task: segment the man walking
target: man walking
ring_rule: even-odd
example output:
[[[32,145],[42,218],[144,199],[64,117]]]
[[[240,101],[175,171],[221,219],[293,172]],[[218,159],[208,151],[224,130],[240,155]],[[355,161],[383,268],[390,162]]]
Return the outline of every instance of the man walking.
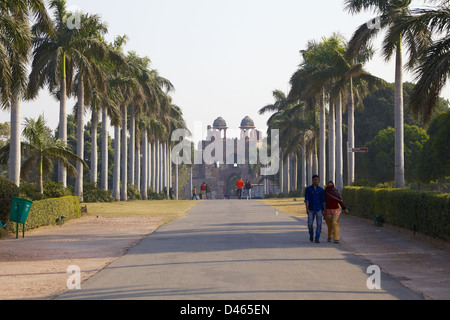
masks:
[[[201,200],[207,200],[207,193],[206,195],[207,190],[207,186],[206,182],[202,182],[204,183],[201,186]]]
[[[236,185],[237,189],[237,194],[240,201],[242,198],[242,190],[244,186],[244,182],[242,178],[242,177],[237,181]]]
[[[317,228],[315,236],[315,242],[320,244],[320,239],[322,228],[323,213],[325,210],[326,204],[325,193],[324,189],[319,186],[320,180],[319,175],[313,175],[313,185],[307,188],[305,192],[305,199],[306,209],[308,216],[308,227],[310,235],[310,241],[313,242],[314,240],[314,220],[317,220]]]

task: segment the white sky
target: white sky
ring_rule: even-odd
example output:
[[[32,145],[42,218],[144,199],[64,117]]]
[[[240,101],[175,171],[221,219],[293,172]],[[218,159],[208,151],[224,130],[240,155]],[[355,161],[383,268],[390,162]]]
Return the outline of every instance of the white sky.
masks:
[[[357,27],[374,16],[369,12],[353,16],[343,10],[343,0],[318,0],[314,1],[294,0],[230,0],[226,1],[210,0],[130,0],[126,1],[110,0],[68,0],[68,5],[79,7],[84,12],[99,14],[109,27],[108,41],[112,41],[115,36],[125,34],[130,38],[125,51],[136,51],[139,55],[151,57],[153,67],[175,84],[174,103],[182,108],[189,127],[193,131],[195,121],[202,121],[205,127],[221,116],[227,121],[230,128],[237,128],[243,118],[247,115],[254,119],[258,130],[265,132],[268,115],[260,117],[257,110],[273,102],[272,91],[279,88],[287,93],[289,80],[301,61],[299,51],[304,49],[308,40],[321,38],[340,31],[348,40]],[[49,126],[53,129],[58,126],[59,103],[43,91],[38,99],[32,102],[24,102],[22,116],[35,118],[44,112]],[[394,82],[394,60],[386,63],[378,53],[366,67],[370,72],[390,82]],[[0,122],[9,121],[9,112],[0,110]],[[450,85],[443,92],[443,97],[450,100]],[[412,81],[411,74],[405,73],[405,80]],[[74,101],[70,100],[68,107],[71,112]],[[416,0],[414,4],[419,5],[424,2]]]

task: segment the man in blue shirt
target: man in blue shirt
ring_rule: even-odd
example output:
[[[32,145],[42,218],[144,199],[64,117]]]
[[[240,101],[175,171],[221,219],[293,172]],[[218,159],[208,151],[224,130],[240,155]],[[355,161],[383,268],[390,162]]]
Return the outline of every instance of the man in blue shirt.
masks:
[[[315,243],[320,243],[320,239],[322,228],[323,213],[325,209],[326,205],[325,193],[324,189],[319,186],[320,180],[319,175],[313,175],[313,185],[309,187],[305,191],[305,200],[306,208],[308,216],[308,225],[310,236],[310,241],[313,242],[314,240],[314,220],[317,219],[317,228],[315,238]]]

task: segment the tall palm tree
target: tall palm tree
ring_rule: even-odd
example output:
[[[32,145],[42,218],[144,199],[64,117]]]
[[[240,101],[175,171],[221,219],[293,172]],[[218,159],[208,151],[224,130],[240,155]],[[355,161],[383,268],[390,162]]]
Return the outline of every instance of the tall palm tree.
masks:
[[[326,39],[319,43],[313,40],[308,41],[306,49],[301,51],[303,60],[298,69],[293,75],[290,80],[291,86],[291,90],[288,97],[292,101],[308,101],[307,106],[309,106],[309,112],[315,115],[318,108],[319,110],[319,152],[320,159],[317,163],[315,170],[321,177],[325,177],[327,172],[326,165],[326,103],[331,103],[329,94],[330,90],[328,80],[324,81],[315,78],[317,74],[330,65],[329,50],[326,50]]]
[[[116,51],[111,49],[102,37],[107,31],[106,25],[102,23],[99,17],[95,15],[84,14],[81,18],[81,28],[77,30],[83,38],[87,39],[88,47],[83,47],[79,43],[78,49],[74,56],[75,65],[78,71],[75,78],[77,83],[76,95],[78,99],[76,112],[77,116],[77,154],[80,158],[84,159],[84,120],[85,106],[89,104],[89,97],[92,97],[91,90],[95,89],[106,93],[107,77],[99,62],[105,61],[116,55]],[[82,165],[79,161],[76,168],[80,173],[77,177],[75,184],[75,193],[82,202],[83,196],[83,180]]]
[[[9,177],[16,185],[20,185],[21,149],[20,135],[21,131],[21,102],[26,94],[27,80],[27,71],[26,67],[32,46],[31,35],[31,24],[34,20],[36,28],[38,28],[49,33],[53,32],[47,10],[43,0],[13,0],[9,1],[2,1],[0,5],[0,16],[2,16],[0,23],[7,32],[1,36],[3,44],[10,43],[3,47],[3,51],[0,56],[3,66],[8,59],[10,71],[1,71],[2,77],[8,79],[8,72],[11,75],[10,82],[2,82],[10,86],[1,88],[3,99],[8,93],[9,106],[11,113],[11,143],[9,167]],[[11,38],[7,39],[6,36],[17,36],[17,39]],[[18,23],[10,23],[15,19]]]
[[[369,47],[362,47],[356,58],[348,62],[345,56],[348,45],[345,39],[340,34],[335,34],[329,39],[325,39],[329,52],[329,66],[316,73],[316,80],[330,83],[330,97],[333,102],[330,106],[330,134],[332,140],[336,139],[336,149],[330,148],[330,155],[335,156],[336,164],[335,170],[330,165],[330,172],[336,172],[336,176],[332,175],[331,180],[336,181],[336,185],[339,190],[342,190],[344,186],[343,171],[343,124],[342,117],[346,106],[348,107],[349,129],[348,128],[349,144],[350,149],[355,147],[354,134],[354,125],[355,93],[357,99],[358,105],[362,105],[362,99],[370,92],[377,90],[386,85],[385,81],[372,75],[363,69],[364,63],[368,61],[373,55],[373,50]],[[354,181],[354,154],[352,151],[349,155],[349,185]],[[335,145],[334,143],[330,143],[331,147]],[[336,132],[334,135],[334,128],[336,128]],[[349,103],[345,103],[346,99]]]
[[[391,37],[399,37],[407,32],[412,33],[414,37],[419,38],[424,34],[430,33],[436,37],[428,46],[423,48],[418,54],[419,58],[419,62],[414,71],[417,83],[409,99],[409,107],[417,116],[421,115],[424,120],[424,124],[428,124],[435,108],[441,92],[450,76],[450,36],[448,32],[450,28],[450,2],[447,0],[440,0],[438,6],[434,8],[421,9],[411,10],[411,15],[403,17],[399,22],[391,31]]]
[[[102,134],[102,144],[103,148],[102,152],[105,162],[103,162],[105,168],[104,173],[102,178],[106,183],[103,183],[103,189],[107,189],[107,175],[108,135],[107,129],[108,119],[108,112],[113,117],[120,117],[119,115],[117,102],[120,102],[120,97],[117,93],[116,88],[117,84],[112,72],[115,68],[119,68],[125,65],[125,59],[122,53],[121,47],[126,40],[126,37],[117,37],[114,44],[108,44],[109,49],[108,56],[102,61],[96,61],[96,64],[100,65],[107,78],[106,81],[107,84],[105,92],[94,83],[94,87],[86,93],[89,95],[85,98],[86,102],[90,107],[92,115],[91,122],[92,127],[91,138],[91,182],[97,185],[98,173],[97,133],[100,111],[102,112],[104,128]]]
[[[151,60],[146,57],[142,58],[138,56],[133,52],[129,52],[129,63],[132,75],[135,77],[141,89],[134,96],[130,105],[130,143],[129,158],[130,162],[129,169],[130,184],[135,184],[134,180],[135,174],[135,161],[134,157],[137,143],[136,142],[136,116],[141,115],[145,115],[152,116],[158,112],[167,99],[167,94],[174,89],[172,83],[168,80],[160,76],[157,71],[150,68]]]
[[[128,79],[119,76],[117,69],[123,64],[121,63],[117,64],[110,61],[104,61],[103,66],[104,70],[107,75],[107,90],[106,94],[100,96],[104,97],[101,102],[102,110],[102,120],[103,124],[102,129],[102,141],[101,160],[102,164],[101,175],[101,189],[108,190],[109,185],[108,180],[109,167],[108,166],[109,161],[108,156],[108,140],[109,134],[108,130],[109,118],[111,118],[112,125],[120,123],[121,115],[119,105],[123,99],[120,88],[130,82]],[[123,46],[129,38],[126,36],[118,36],[110,46],[111,50],[115,50],[118,56],[123,57]]]
[[[369,24],[363,24],[357,29],[349,43],[349,48],[347,55],[350,59],[354,58],[360,50],[361,47],[365,46],[383,30],[387,30],[387,35],[383,42],[383,54],[386,60],[389,60],[395,53],[396,57],[395,72],[395,128],[396,132],[395,143],[395,188],[405,188],[404,143],[404,109],[403,86],[403,42],[406,42],[410,56],[407,66],[412,69],[417,63],[418,55],[422,48],[428,46],[430,39],[430,33],[426,30],[420,34],[413,34],[410,30],[406,30],[401,34],[396,33],[391,30],[405,18],[410,15],[410,8],[411,0],[345,0],[345,4],[346,10],[353,14],[359,13],[365,10],[371,10],[378,14],[376,20],[380,23],[375,27]]]
[[[74,55],[81,43],[85,38],[81,37],[77,29],[69,29],[67,25],[67,18],[71,13],[67,11],[67,5],[65,0],[51,0],[50,7],[53,11],[53,18],[52,25],[56,31],[53,34],[43,33],[38,29],[33,29],[34,37],[33,42],[34,46],[32,66],[32,70],[30,74],[29,88],[29,95],[33,98],[37,96],[39,90],[47,86],[49,90],[60,102],[59,133],[59,138],[65,143],[67,143],[67,97],[70,96],[72,89],[74,65]],[[65,168],[60,162],[58,172],[58,179],[65,187],[67,183],[67,173]]]

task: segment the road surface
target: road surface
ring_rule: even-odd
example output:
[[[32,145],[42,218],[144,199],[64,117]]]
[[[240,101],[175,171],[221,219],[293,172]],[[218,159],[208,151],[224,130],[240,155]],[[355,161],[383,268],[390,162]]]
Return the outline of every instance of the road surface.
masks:
[[[57,299],[82,300],[274,300],[380,300],[408,300],[423,299],[422,295],[408,288],[386,274],[381,273],[381,290],[370,290],[367,285],[369,263],[346,249],[341,245],[326,242],[325,225],[321,244],[310,243],[306,220],[285,215],[258,201],[203,201],[184,218],[162,227],[105,269],[83,283],[80,290],[71,290]]]

